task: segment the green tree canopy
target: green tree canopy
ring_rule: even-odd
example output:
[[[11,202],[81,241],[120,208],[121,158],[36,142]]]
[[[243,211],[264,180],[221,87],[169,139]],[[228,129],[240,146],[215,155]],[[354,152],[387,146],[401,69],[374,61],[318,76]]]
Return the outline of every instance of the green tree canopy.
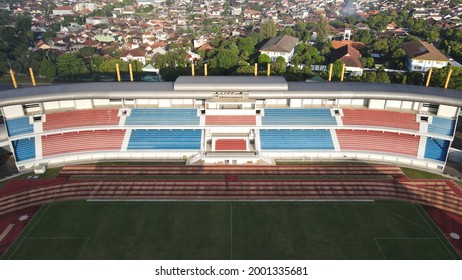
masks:
[[[319,22],[317,23],[315,27],[316,35],[316,41],[319,43],[323,43],[327,41],[330,33],[329,24],[325,21],[323,17],[321,17]]]
[[[277,56],[276,62],[272,64],[273,68],[273,71],[278,74],[282,74],[286,72],[287,63],[286,62],[284,58],[285,57],[280,56],[278,58]]]
[[[260,27],[260,34],[261,34],[263,38],[268,38],[276,36],[277,32],[277,30],[275,22],[270,18],[263,22]]]
[[[340,79],[342,71],[343,66],[343,62],[339,59],[338,59],[334,61],[333,66],[333,76]]]
[[[57,70],[55,65],[51,60],[49,57],[45,57],[42,61],[40,67],[40,75],[45,76],[46,79],[50,81],[53,81],[56,76]]]
[[[72,53],[65,53],[67,54],[60,55],[57,59],[57,69],[59,74],[66,77],[70,77],[76,75],[87,73],[89,72],[83,60]]]
[[[263,53],[259,55],[258,58],[258,62],[259,64],[263,64],[270,63],[271,62],[271,58],[266,54]]]

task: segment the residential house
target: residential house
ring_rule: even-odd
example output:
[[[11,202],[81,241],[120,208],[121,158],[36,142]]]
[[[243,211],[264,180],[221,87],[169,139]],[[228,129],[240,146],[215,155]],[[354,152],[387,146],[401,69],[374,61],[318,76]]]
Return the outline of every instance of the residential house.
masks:
[[[145,51],[141,49],[133,49],[131,50],[126,50],[121,52],[120,58],[121,60],[126,62],[135,61],[140,61],[144,66],[146,63]]]
[[[271,61],[275,61],[280,56],[284,58],[287,63],[292,59],[294,53],[294,49],[297,44],[300,40],[298,38],[286,35],[281,35],[272,38],[265,43],[260,50],[261,54],[266,54],[270,57]]]
[[[96,3],[76,3],[74,7],[74,11],[78,13],[89,13],[95,11],[98,7]]]
[[[109,22],[108,18],[107,17],[99,16],[96,16],[92,17],[86,18],[86,24],[97,25],[103,24],[107,25]]]
[[[435,47],[427,42],[419,41],[409,41],[402,44],[404,50],[405,50],[407,58],[406,62],[406,66],[410,71],[414,71],[425,72],[432,68],[442,68],[446,66],[450,63],[450,60]]]
[[[53,10],[53,15],[59,16],[70,15],[74,15],[73,7],[71,6],[59,6],[54,9]]]
[[[353,44],[345,44],[338,48],[333,49],[332,54],[332,62],[338,59],[342,61],[345,65],[345,69],[346,73],[351,73],[352,76],[361,76],[363,73],[363,65],[359,59],[361,56],[360,52],[351,45]]]

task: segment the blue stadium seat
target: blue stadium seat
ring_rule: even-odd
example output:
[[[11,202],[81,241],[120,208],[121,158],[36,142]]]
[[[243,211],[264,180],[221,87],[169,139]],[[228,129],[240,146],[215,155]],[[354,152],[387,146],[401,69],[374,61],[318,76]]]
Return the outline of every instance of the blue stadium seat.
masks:
[[[30,133],[32,133],[34,129],[33,124],[29,124],[29,118],[30,117],[27,116],[23,117],[6,120],[6,123],[9,136],[15,136]]]
[[[12,142],[13,147],[15,153],[16,161],[21,161],[30,159],[34,159],[36,157],[35,144],[35,138],[33,137],[31,138],[21,139],[13,141]]]
[[[425,158],[433,159],[436,160],[445,161],[446,159],[447,153],[449,146],[450,141],[433,138],[427,138],[425,153]]]
[[[265,109],[264,113],[264,117],[262,119],[262,124],[265,125],[337,125],[336,118],[331,115],[330,109],[321,108],[311,109],[273,109]]]
[[[201,141],[201,130],[184,129],[186,130],[177,129],[169,130],[164,129],[162,130],[134,130],[132,131],[128,146],[128,150],[199,150]]]
[[[285,150],[289,149],[312,150],[334,150],[332,138],[329,130],[291,130],[287,129],[275,130],[262,130],[260,132],[261,149],[266,150]]]
[[[438,117],[433,117],[432,123],[430,124],[429,125],[428,132],[430,133],[447,135],[452,136],[454,132],[455,123],[455,119],[450,119]]]
[[[199,125],[201,119],[197,115],[197,109],[132,109],[130,116],[128,116],[126,120],[125,125]]]

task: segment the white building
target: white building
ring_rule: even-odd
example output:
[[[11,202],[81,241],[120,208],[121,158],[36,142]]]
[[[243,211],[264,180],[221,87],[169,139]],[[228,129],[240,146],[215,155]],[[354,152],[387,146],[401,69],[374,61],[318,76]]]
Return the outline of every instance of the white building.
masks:
[[[281,35],[272,38],[267,42],[263,46],[260,50],[261,54],[267,54],[271,59],[271,61],[275,61],[280,56],[284,58],[287,63],[292,59],[294,53],[294,49],[296,45],[299,41],[299,39],[291,36],[285,35]]]
[[[123,61],[127,62],[134,61],[138,61],[145,65],[146,63],[145,51],[140,49],[134,49],[130,50],[126,50],[121,53],[120,58]]]
[[[76,3],[74,7],[74,11],[78,13],[85,12],[92,12],[98,8],[97,4],[95,3]]]
[[[53,15],[60,16],[68,15],[72,15],[74,14],[73,7],[71,6],[59,6],[54,9],[53,10]]]
[[[98,25],[103,24],[108,24],[109,22],[107,17],[99,16],[93,16],[95,17],[90,17],[86,19],[86,24]]]
[[[450,60],[435,47],[427,42],[419,41],[409,41],[411,42],[406,42],[402,45],[407,55],[406,66],[410,71],[426,72],[432,68],[442,68],[446,66],[450,63]]]

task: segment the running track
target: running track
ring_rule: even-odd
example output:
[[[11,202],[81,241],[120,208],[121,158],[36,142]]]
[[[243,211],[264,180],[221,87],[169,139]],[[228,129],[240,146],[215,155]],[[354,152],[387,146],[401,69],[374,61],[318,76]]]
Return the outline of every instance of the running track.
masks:
[[[113,199],[117,200],[136,199],[163,200],[296,200],[326,199],[345,200],[360,199],[375,199],[396,200],[427,205],[462,218],[462,191],[452,180],[411,180],[406,177],[399,167],[382,165],[353,165],[349,166],[323,165],[298,165],[294,166],[65,166],[56,179],[48,179],[10,180],[0,191],[0,231],[3,231],[2,223],[11,228],[11,224],[16,224],[0,244],[0,256],[9,247],[29,221],[17,222],[18,216],[28,212],[29,220],[42,204],[59,201],[101,199]],[[223,175],[223,180],[212,181],[190,180],[130,180],[128,176],[155,176],[157,175]],[[270,180],[248,181],[240,180],[239,175],[299,175],[306,175],[306,179],[290,180]],[[383,176],[390,179],[375,180],[310,180],[310,176],[327,177],[334,176],[355,175]],[[120,176],[127,176],[126,180],[72,180],[73,175]]]

